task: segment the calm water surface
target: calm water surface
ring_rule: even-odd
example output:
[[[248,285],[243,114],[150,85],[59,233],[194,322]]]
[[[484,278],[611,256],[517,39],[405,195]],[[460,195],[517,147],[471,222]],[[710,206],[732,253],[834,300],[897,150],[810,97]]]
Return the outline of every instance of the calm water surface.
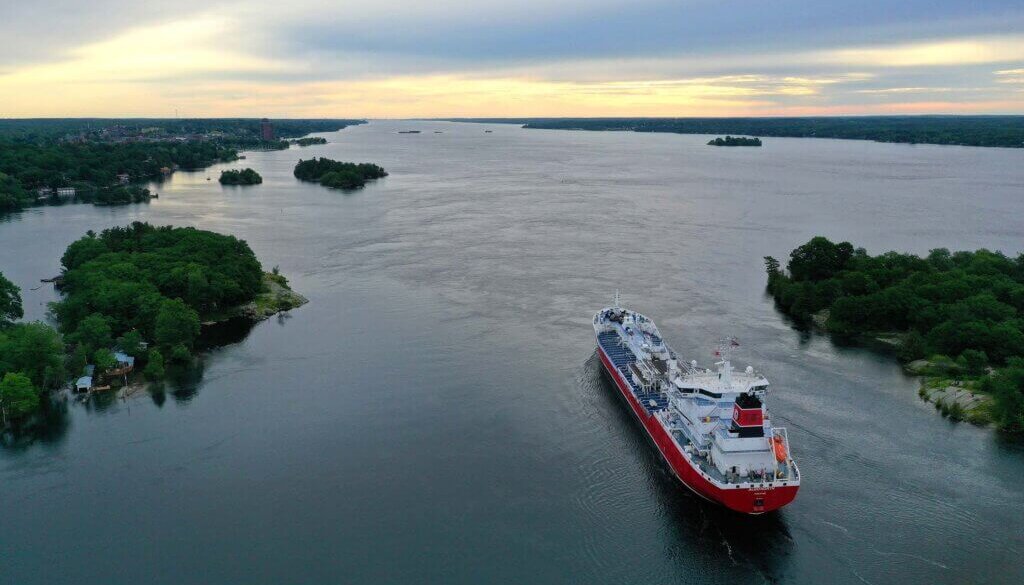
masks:
[[[916,386],[891,359],[793,330],[763,293],[762,255],[783,256],[815,234],[850,240],[872,251],[991,247],[1015,254],[1024,249],[1024,151],[773,138],[761,149],[710,148],[705,136],[524,130],[513,127],[421,122],[376,122],[326,135],[329,145],[250,155],[246,161],[173,176],[153,203],[107,209],[81,205],[33,209],[0,221],[0,270],[23,288],[28,319],[42,318],[54,292],[37,281],[58,272],[62,249],[85,232],[139,220],[227,232],[246,239],[267,267],[277,265],[311,303],[207,354],[195,375],[133,399],[70,405],[36,441],[0,446],[0,584],[290,583],[1021,583],[1024,575],[1024,448],[983,429],[947,422],[916,397]],[[653,317],[678,352],[706,363],[717,338],[734,334],[744,342],[739,365],[756,364],[771,377],[773,418],[787,427],[805,480],[796,503],[766,518],[737,517],[700,502],[675,483],[598,368],[590,319],[619,288],[626,304]],[[348,195],[295,181],[290,172],[297,158],[322,156],[380,163],[392,176]],[[254,188],[224,188],[215,181],[221,167],[257,168],[266,182]]]

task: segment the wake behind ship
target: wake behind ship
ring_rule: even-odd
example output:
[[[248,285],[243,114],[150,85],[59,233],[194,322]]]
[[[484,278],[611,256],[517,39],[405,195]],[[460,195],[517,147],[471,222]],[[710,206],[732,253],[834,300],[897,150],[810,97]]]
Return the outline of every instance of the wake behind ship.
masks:
[[[681,366],[674,351],[665,343],[654,323],[641,314],[619,307],[617,299],[615,306],[598,311],[593,320],[601,362],[678,479],[697,495],[741,513],[759,514],[783,507],[794,499],[800,484],[800,472],[791,456],[786,429],[773,426],[763,403],[769,382],[748,366],[743,372],[734,372],[727,355],[739,345],[734,339],[725,341],[716,353],[721,358],[715,370],[698,368],[696,362]]]

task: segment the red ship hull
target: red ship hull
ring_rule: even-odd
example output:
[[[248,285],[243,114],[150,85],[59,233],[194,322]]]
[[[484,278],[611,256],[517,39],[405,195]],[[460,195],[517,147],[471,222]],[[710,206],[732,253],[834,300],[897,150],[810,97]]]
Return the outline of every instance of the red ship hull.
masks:
[[[615,382],[619,391],[629,404],[632,410],[678,479],[688,488],[699,496],[738,512],[749,514],[760,514],[778,509],[788,504],[795,498],[800,485],[769,488],[755,488],[723,487],[715,484],[697,467],[690,462],[658,420],[639,403],[630,388],[628,382],[624,380],[602,348],[598,345],[598,353],[605,369]]]

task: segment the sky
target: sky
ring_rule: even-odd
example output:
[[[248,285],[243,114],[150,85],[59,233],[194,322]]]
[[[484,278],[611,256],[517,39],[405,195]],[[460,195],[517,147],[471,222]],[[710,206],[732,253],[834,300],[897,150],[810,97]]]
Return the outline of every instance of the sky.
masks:
[[[1024,114],[1024,0],[820,0],[816,2],[787,0],[372,0],[0,0],[0,117],[331,117],[354,118],[452,117],[743,116],[903,114]]]

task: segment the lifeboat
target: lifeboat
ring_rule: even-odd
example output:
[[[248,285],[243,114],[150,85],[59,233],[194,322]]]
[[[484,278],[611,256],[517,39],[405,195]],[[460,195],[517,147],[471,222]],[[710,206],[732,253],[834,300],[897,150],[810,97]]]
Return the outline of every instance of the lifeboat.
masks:
[[[786,462],[788,454],[782,437],[778,435],[773,437],[772,443],[776,459],[779,463]]]

